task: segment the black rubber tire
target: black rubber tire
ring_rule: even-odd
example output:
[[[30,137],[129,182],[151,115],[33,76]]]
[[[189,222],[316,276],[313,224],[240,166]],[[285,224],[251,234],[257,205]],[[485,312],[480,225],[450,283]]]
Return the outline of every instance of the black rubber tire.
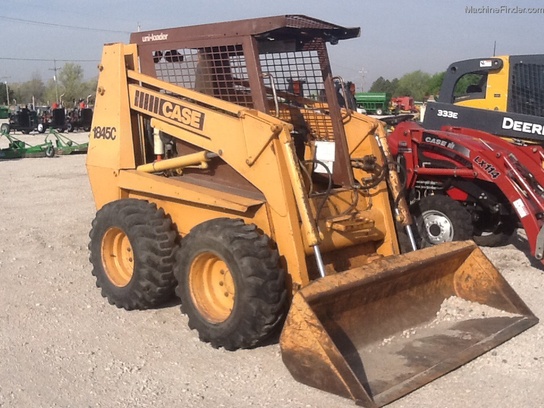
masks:
[[[97,213],[90,232],[90,261],[94,267],[92,273],[96,278],[96,285],[101,288],[102,295],[108,299],[109,303],[128,310],[149,308],[157,306],[167,301],[173,296],[176,283],[173,273],[176,253],[179,249],[177,233],[174,229],[171,220],[155,204],[135,199],[122,199],[104,205]]]
[[[218,218],[198,225],[183,239],[176,269],[176,277],[178,281],[176,292],[181,299],[181,311],[189,317],[189,327],[197,331],[201,340],[210,343],[215,348],[223,347],[228,350],[255,347],[271,336],[282,323],[286,314],[287,298],[285,283],[285,272],[279,266],[279,256],[277,251],[271,247],[269,237],[258,232],[256,226],[245,224],[243,220],[238,219]]]
[[[9,124],[7,123],[3,123],[0,127],[0,131],[3,133],[9,134],[11,129]]]
[[[424,197],[416,203],[414,211],[418,233],[421,240],[421,247],[439,244],[445,242],[470,240],[473,236],[473,231],[472,216],[463,205],[447,196],[439,194]]]
[[[472,238],[478,246],[495,247],[506,245],[516,230],[517,222],[512,216],[510,217],[505,217],[498,219],[491,218],[486,220],[483,219],[476,223],[474,230],[474,234]]]

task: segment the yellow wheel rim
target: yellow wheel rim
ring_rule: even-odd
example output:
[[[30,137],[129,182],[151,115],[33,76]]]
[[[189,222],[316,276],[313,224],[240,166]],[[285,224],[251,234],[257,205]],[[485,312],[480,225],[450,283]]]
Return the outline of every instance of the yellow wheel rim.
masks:
[[[234,306],[236,288],[230,271],[225,262],[215,254],[209,252],[205,252],[198,255],[194,258],[189,270],[189,288],[191,295],[196,307],[204,318],[213,323],[221,323],[228,319]]]
[[[102,239],[102,258],[105,272],[109,279],[115,286],[122,287],[126,286],[132,278],[134,270],[134,260],[133,251],[129,240],[126,234],[119,228],[114,227],[107,230]]]

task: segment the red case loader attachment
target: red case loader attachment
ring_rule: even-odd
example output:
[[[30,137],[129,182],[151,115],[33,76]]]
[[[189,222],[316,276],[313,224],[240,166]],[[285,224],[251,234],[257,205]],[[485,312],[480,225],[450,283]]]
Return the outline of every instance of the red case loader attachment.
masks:
[[[465,209],[471,215],[476,239],[483,233],[494,234],[501,225],[517,225],[518,219],[526,233],[532,256],[539,260],[543,259],[544,243],[543,221],[544,209],[544,148],[534,145],[515,145],[488,133],[472,129],[448,126],[443,127],[440,131],[428,130],[413,122],[403,122],[389,135],[388,140],[392,153],[406,170],[406,187],[414,203],[432,194],[444,194],[456,201],[461,202]],[[428,229],[424,230],[429,234],[433,225],[427,225]],[[437,233],[441,226],[437,221],[436,226]]]

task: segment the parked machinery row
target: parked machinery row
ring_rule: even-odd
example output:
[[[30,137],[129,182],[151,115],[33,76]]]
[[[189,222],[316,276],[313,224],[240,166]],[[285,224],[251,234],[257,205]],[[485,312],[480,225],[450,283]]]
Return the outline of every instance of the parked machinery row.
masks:
[[[91,127],[93,112],[92,108],[87,107],[68,110],[64,108],[56,108],[42,107],[35,110],[31,110],[24,106],[14,113],[9,114],[8,122],[1,125],[1,132],[8,133],[12,131],[27,134],[34,131],[40,133],[44,133],[47,129],[52,128],[62,132],[66,131],[70,132],[78,130],[90,131]]]

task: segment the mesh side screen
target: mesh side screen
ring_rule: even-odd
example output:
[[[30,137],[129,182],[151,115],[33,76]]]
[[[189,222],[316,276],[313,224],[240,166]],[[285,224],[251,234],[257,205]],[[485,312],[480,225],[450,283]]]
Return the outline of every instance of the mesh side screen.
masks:
[[[278,116],[318,140],[334,140],[331,118],[329,114],[321,65],[323,58],[321,51],[322,43],[311,43],[302,51],[271,52],[259,54],[259,61],[266,93],[269,113]],[[159,50],[152,52],[156,75],[158,79],[190,89],[249,108],[254,108],[253,97],[249,85],[247,64],[241,44],[234,45],[179,49],[175,50]],[[280,108],[277,113],[272,90],[275,86]]]
[[[319,54],[318,50],[310,50],[306,51],[268,53],[259,55],[262,73],[272,75],[279,101],[279,118],[294,124],[296,128],[303,128],[315,138],[322,140],[333,140],[333,134],[330,116],[326,112],[327,104]],[[270,112],[273,116],[277,114],[272,92],[272,80],[266,75],[264,79]]]
[[[252,97],[249,88],[247,68],[241,45],[231,45],[227,46],[207,47],[196,49],[183,49],[177,50],[155,51],[153,55],[157,78],[167,82],[171,83],[247,107],[253,107]]]
[[[512,73],[512,78],[511,101],[510,111],[517,113],[538,116],[544,116],[544,65],[534,64],[515,64]]]

